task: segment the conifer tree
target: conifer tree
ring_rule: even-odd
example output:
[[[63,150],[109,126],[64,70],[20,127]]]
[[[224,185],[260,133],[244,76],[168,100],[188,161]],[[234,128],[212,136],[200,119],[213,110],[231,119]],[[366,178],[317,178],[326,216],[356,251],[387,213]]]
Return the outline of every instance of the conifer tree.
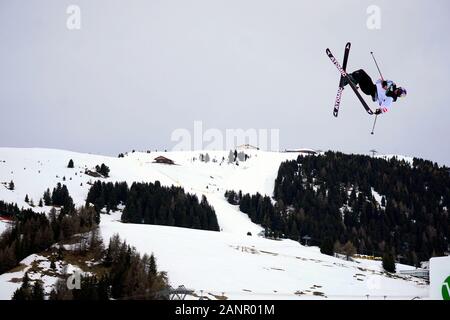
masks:
[[[350,260],[350,256],[351,258],[355,253],[356,255],[356,249],[351,241],[347,241],[343,247],[342,248],[342,253],[346,255],[347,260]]]
[[[52,204],[51,194],[50,193],[50,189],[48,188],[44,193],[43,197],[44,203],[47,207],[48,206]]]
[[[322,243],[320,247],[320,249],[321,253],[332,256],[334,255],[333,248],[333,242],[328,236]]]
[[[383,256],[382,265],[384,270],[391,273],[395,273],[396,269],[395,263],[395,259],[391,251],[387,251]]]
[[[32,288],[31,296],[31,300],[44,300],[44,289],[40,280],[36,280]]]
[[[52,257],[50,265],[50,267],[53,271],[54,269],[55,271],[56,267],[55,259]]]
[[[74,168],[74,163],[72,159],[70,159],[67,166],[69,168]]]

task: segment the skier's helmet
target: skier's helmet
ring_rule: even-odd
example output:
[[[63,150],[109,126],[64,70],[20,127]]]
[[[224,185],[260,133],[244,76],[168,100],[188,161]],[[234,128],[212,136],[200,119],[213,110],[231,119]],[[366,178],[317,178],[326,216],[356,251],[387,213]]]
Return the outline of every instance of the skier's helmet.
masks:
[[[398,87],[395,91],[397,97],[404,97],[408,94],[407,93],[406,89],[402,87]]]

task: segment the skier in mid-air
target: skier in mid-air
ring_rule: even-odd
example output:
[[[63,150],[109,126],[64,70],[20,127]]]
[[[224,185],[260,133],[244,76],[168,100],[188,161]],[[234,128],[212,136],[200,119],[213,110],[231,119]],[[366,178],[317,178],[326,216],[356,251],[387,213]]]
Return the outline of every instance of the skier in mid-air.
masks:
[[[359,85],[360,89],[367,95],[371,96],[374,102],[378,101],[379,106],[380,107],[376,109],[375,114],[379,114],[387,112],[393,102],[397,101],[398,97],[405,97],[407,93],[406,89],[401,87],[397,87],[393,81],[380,79],[374,84],[371,78],[364,70],[361,69],[349,74],[348,75],[350,79],[355,85]],[[343,84],[345,87],[348,83],[347,78],[343,78]]]

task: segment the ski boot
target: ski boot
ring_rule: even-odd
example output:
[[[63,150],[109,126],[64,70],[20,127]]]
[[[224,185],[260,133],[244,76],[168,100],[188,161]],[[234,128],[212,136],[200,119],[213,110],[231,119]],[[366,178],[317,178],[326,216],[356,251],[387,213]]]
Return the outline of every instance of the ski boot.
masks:
[[[348,85],[348,81],[347,77],[344,77],[342,78],[341,87],[344,87]],[[349,77],[351,82],[352,81],[355,85],[356,86],[355,80],[353,76],[351,75],[353,74],[348,74],[348,79]]]

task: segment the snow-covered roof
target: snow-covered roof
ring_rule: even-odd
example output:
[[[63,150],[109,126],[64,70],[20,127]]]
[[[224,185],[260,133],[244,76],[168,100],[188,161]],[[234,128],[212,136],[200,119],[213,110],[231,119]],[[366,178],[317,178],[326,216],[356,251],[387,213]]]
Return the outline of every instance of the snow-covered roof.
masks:
[[[285,152],[294,152],[298,153],[313,154],[317,154],[318,152],[312,149],[305,148],[302,148],[298,149],[286,149]]]
[[[243,144],[238,146],[237,145],[236,149],[241,150],[249,150],[247,149],[254,150],[259,150],[259,148],[255,146],[248,144]]]

